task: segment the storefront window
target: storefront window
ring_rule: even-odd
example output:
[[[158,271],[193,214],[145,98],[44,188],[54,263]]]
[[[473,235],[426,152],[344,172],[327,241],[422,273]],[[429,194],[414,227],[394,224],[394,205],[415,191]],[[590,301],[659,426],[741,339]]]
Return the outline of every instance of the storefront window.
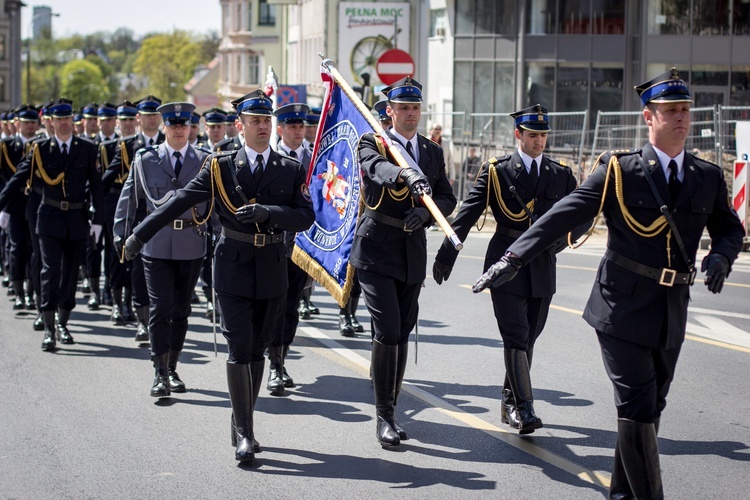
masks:
[[[731,80],[730,91],[730,105],[735,106],[746,106],[750,105],[750,66],[734,66],[730,75]]]
[[[690,34],[690,0],[648,0],[648,34],[652,35],[657,34]]]
[[[526,72],[527,78],[527,101],[526,106],[530,106],[538,103],[550,109],[554,109],[554,75],[555,71],[553,66],[545,65],[541,63],[532,63],[527,64]]]
[[[527,0],[527,13],[526,17],[527,21],[526,32],[530,34],[554,34],[557,24],[557,17],[556,0]]]
[[[495,9],[496,0],[476,0],[476,34],[493,34],[494,29]],[[471,3],[472,0],[462,0]]]
[[[594,0],[592,19],[592,27],[591,32],[595,34],[607,34],[620,35],[625,33],[625,0]]]
[[[588,34],[591,30],[591,4],[590,0],[560,0],[559,13],[560,11],[558,33],[563,34]]]
[[[473,0],[463,1],[456,2],[456,34],[461,35],[474,34],[474,23],[475,5]]]
[[[589,71],[587,66],[575,66],[561,65],[558,67],[557,80],[557,97],[554,110],[559,112],[570,111],[582,111],[588,108]]]
[[[732,0],[693,0],[693,34],[700,35],[729,35],[730,31],[729,14],[729,6]]]
[[[624,70],[620,67],[610,67],[594,66],[591,72],[591,92],[590,123],[594,125],[599,111],[622,111]]]
[[[728,66],[704,65],[693,65],[692,70],[692,77],[690,82],[692,86],[702,85],[703,86],[720,86],[726,88],[728,80]]]
[[[517,10],[517,0],[497,0],[497,11],[495,15],[495,33],[501,35],[516,35],[518,31]]]
[[[750,35],[750,1],[746,0],[733,0],[732,19],[732,33],[735,35]]]

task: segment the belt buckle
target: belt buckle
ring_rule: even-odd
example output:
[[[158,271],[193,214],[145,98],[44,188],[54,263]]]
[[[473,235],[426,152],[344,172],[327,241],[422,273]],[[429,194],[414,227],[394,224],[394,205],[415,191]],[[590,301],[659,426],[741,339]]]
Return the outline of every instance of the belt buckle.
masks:
[[[60,210],[64,211],[68,211],[69,207],[69,202],[64,200],[60,202]]]
[[[413,230],[408,228],[405,224],[402,231],[409,233],[413,232]]]
[[[694,282],[697,272],[697,271],[694,267],[690,272],[689,274],[689,278],[688,285],[692,286]]]
[[[263,233],[255,233],[253,239],[253,243],[255,247],[264,247],[266,244],[266,237],[267,235]]]
[[[663,268],[658,283],[660,285],[671,287],[673,286],[677,275],[677,271],[667,268]]]
[[[184,221],[180,219],[177,219],[173,221],[173,229],[176,230],[181,230],[183,229]]]

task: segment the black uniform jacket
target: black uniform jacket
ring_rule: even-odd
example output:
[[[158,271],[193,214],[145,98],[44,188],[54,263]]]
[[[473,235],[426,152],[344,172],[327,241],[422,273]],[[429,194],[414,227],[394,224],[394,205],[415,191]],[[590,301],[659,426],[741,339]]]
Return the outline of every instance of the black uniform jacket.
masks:
[[[672,216],[686,247],[689,258],[694,261],[704,228],[708,229],[712,242],[711,252],[721,253],[733,262],[741,249],[744,232],[738,217],[729,204],[727,188],[721,168],[685,152],[684,177],[678,198],[673,203],[663,171],[653,147],[647,145],[644,149],[625,153],[617,152],[622,172],[623,205],[637,221],[647,226],[660,216],[659,206],[641,168],[649,169],[663,201],[672,208]],[[592,291],[583,318],[593,327],[604,334],[649,347],[676,348],[684,339],[690,286],[677,284],[671,287],[660,285],[657,281],[626,270],[605,257],[600,264]],[[508,249],[527,263],[560,237],[562,233],[595,216],[600,206],[610,154],[604,154],[598,167],[580,187],[556,205]],[[668,267],[682,273],[688,272],[688,264],[684,261],[673,236],[671,240],[671,267],[668,262],[666,228],[654,237],[639,236],[627,225],[615,192],[615,178],[611,173],[603,211],[608,229],[608,248],[636,262],[658,269]]]
[[[244,146],[238,134],[237,136],[220,141],[213,146],[214,151],[218,152],[227,151],[240,150],[244,148]]]
[[[487,249],[484,266],[485,270],[500,259],[508,248],[518,237],[517,232],[526,231],[530,225],[529,218],[519,221],[510,220],[503,212],[498,201],[494,182],[490,182],[489,174],[492,160],[484,164],[474,186],[467,199],[462,205],[452,225],[461,242],[466,239],[472,227],[482,216],[488,202],[496,222],[496,229]],[[540,216],[549,211],[551,207],[576,188],[576,181],[570,168],[543,156],[537,185],[534,189],[518,151],[497,161],[494,168],[503,170],[525,204],[534,199],[533,213]],[[556,254],[554,246],[541,253],[521,269],[514,279],[502,285],[498,290],[526,297],[550,297],[556,292]],[[524,214],[523,209],[511,192],[502,174],[498,171],[496,177],[500,185],[500,194],[509,212],[516,214]],[[453,267],[458,253],[450,242],[446,239],[439,250],[436,260]]]
[[[272,151],[259,184],[255,182],[243,147],[236,151],[218,153],[210,157],[199,174],[170,200],[155,211],[134,229],[134,234],[145,243],[164,225],[174,219],[188,208],[200,202],[210,200],[214,194],[214,210],[218,213],[222,226],[233,231],[249,234],[259,233],[280,234],[285,230],[294,231],[304,231],[312,225],[315,217],[306,183],[306,173],[299,162],[290,158],[281,156]],[[285,293],[288,286],[287,271],[287,259],[283,242],[261,246],[257,246],[221,235],[215,249],[214,272],[214,286],[217,291],[254,299],[267,299]],[[268,206],[271,218],[263,224],[246,224],[239,222],[221,199],[218,182],[225,188],[231,204],[237,209],[245,203],[237,193],[230,169],[234,169],[242,191],[250,202]],[[212,189],[211,166],[215,158],[219,162],[220,178],[214,179]]]
[[[410,284],[422,283],[426,275],[426,235],[423,227],[413,232],[405,232],[402,227],[396,227],[376,220],[367,214],[367,209],[359,221],[350,258],[353,267],[380,274]],[[381,140],[373,134],[365,134],[360,141],[358,153],[362,174],[363,198],[366,206],[388,217],[403,220],[406,212],[416,203],[403,182],[397,180],[401,169],[389,158],[384,157],[379,151],[376,141]],[[432,198],[442,214],[447,215],[453,211],[457,202],[445,172],[445,165],[441,147],[420,134],[418,138],[419,158],[418,165],[429,181],[432,191]],[[429,227],[434,222],[430,219],[424,227]],[[397,191],[404,190],[403,195],[393,195]]]
[[[25,145],[18,136],[16,135],[5,139],[0,144],[0,177],[3,186],[8,183],[17,170],[18,167],[31,149],[34,139],[29,139]],[[24,217],[27,197],[23,195],[25,184],[16,187],[17,191],[12,196],[8,192],[7,202],[9,206],[4,206],[3,210],[16,217]]]
[[[93,206],[93,224],[104,225],[104,210],[101,177],[97,169],[97,146],[89,140],[73,136],[67,160],[63,161],[62,154],[55,138],[48,138],[35,142],[29,154],[20,164],[0,196],[0,207],[4,207],[10,198],[15,196],[24,189],[30,177],[30,170],[33,163],[34,173],[31,185],[32,190],[41,191],[43,202],[39,205],[36,230],[38,235],[58,238],[83,239],[87,237],[90,230],[89,217],[89,203]],[[42,166],[50,179],[55,179],[64,172],[64,180],[56,185],[48,185],[39,174],[39,166],[34,158],[37,148]],[[73,205],[84,204],[83,208],[70,208],[66,211],[52,205],[66,202]],[[51,201],[45,205],[44,199]]]

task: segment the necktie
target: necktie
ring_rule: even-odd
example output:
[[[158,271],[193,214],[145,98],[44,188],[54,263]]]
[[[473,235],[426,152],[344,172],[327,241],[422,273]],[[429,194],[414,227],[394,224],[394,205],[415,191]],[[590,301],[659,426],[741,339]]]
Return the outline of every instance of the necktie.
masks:
[[[68,156],[68,148],[67,143],[63,143],[62,146],[62,156],[63,160],[67,160]]]
[[[296,151],[292,150],[289,151],[289,156],[292,158],[297,158],[297,154]]]
[[[149,144],[150,146],[154,145],[154,139],[152,138],[149,139]]]
[[[173,155],[176,159],[174,166],[175,176],[175,177],[179,177],[182,168],[181,153],[178,151],[174,151]]]
[[[679,194],[681,186],[681,183],[677,177],[678,168],[675,160],[671,160],[668,166],[669,174],[668,184],[671,197],[673,203],[675,202]]]
[[[257,165],[254,171],[253,172],[253,176],[257,184],[259,183],[263,173],[263,156],[260,154],[258,154],[256,160],[257,161]]]
[[[408,141],[406,144],[406,150],[409,155],[416,161],[413,150],[411,141]]]
[[[538,168],[536,160],[532,160],[531,166],[530,168],[529,175],[531,182],[532,188],[536,188],[538,181]]]

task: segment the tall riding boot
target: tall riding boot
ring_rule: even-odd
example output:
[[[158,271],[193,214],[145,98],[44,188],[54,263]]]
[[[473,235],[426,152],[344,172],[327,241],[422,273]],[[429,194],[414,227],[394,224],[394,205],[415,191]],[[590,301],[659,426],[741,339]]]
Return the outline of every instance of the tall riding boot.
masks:
[[[303,290],[300,302],[298,311],[301,319],[309,319],[312,313],[309,307],[310,303],[310,299],[311,293],[312,288],[306,286]]]
[[[515,399],[507,373],[506,373],[501,394],[501,422],[508,424],[511,428],[518,429],[520,425],[517,410],[515,404]],[[529,369],[531,368],[533,353],[533,347],[526,350]]]
[[[662,487],[656,427],[655,423],[646,423],[620,418],[618,422],[618,432],[617,443],[620,459],[625,472],[633,497],[637,499],[663,499],[663,487]],[[621,496],[613,498],[628,498]]]
[[[89,279],[89,283],[91,290],[91,295],[87,303],[88,310],[98,310],[100,305],[100,277],[93,277]]]
[[[169,353],[165,352],[157,356],[152,356],[152,359],[155,371],[154,380],[150,394],[153,397],[166,397],[170,396],[169,369],[168,370]]]
[[[269,346],[268,348],[270,367],[267,388],[272,395],[280,395],[284,393],[283,370],[283,346]]]
[[[169,381],[170,391],[176,393],[186,393],[186,387],[184,383],[180,378],[176,371],[176,367],[178,362],[181,351],[176,351],[170,350],[168,353],[168,359]]]
[[[505,349],[504,352],[506,371],[514,397],[518,414],[518,418],[520,423],[519,434],[528,434],[539,428],[543,427],[542,420],[535,415],[533,404],[533,395],[530,377],[530,370],[527,355],[525,351],[514,349]]]
[[[350,311],[351,297],[347,302],[344,307],[340,308],[339,321],[339,331],[341,336],[348,337],[355,337],[355,330],[352,324],[352,321]]]
[[[23,280],[13,280],[10,284],[15,293],[15,298],[13,306],[13,310],[21,310],[25,309],[24,297]]]
[[[249,364],[239,364],[227,363],[227,374],[228,388],[232,409],[232,414],[234,426],[233,443],[236,447],[235,456],[236,460],[243,462],[254,460],[253,408],[252,387],[252,378]]]
[[[113,306],[114,302],[111,291],[111,287],[109,281],[105,277],[105,282],[102,288],[101,293],[101,303],[107,306]]]
[[[394,407],[397,405],[398,397],[400,393],[405,372],[408,355],[408,341],[401,344],[398,344],[396,384],[394,403]],[[394,413],[393,424],[394,428],[397,432],[401,440],[407,440],[408,437],[404,429],[399,426],[395,419],[395,415]]]
[[[148,343],[150,339],[148,326],[149,320],[149,305],[144,306],[140,306],[135,309],[135,312],[137,320],[137,328],[134,341],[140,343]]]
[[[39,309],[37,309],[37,317],[33,324],[33,331],[45,331],[45,324],[43,312]],[[41,298],[37,296],[37,304],[40,305],[41,303]]]
[[[26,292],[24,298],[25,308],[28,310],[36,310],[36,302],[34,298],[34,293],[32,280],[27,278],[26,283]]]
[[[356,316],[359,300],[359,296],[351,296],[349,303],[349,310],[351,317],[351,324],[355,331],[360,333],[364,332],[364,328],[362,324],[357,320]]]
[[[51,351],[55,349],[56,345],[55,313],[55,311],[42,311],[41,313],[44,324],[44,336],[42,344],[42,350]]]
[[[282,349],[282,378],[285,388],[290,388],[295,387],[294,381],[289,375],[287,371],[285,363],[286,359],[290,346],[285,344]]]
[[[112,290],[113,302],[111,318],[111,322],[117,325],[124,325],[123,305],[122,294],[122,288],[118,287]]]
[[[385,345],[374,339],[373,343],[371,364],[376,407],[376,436],[382,446],[396,446],[400,444],[399,434],[395,428],[394,413],[394,406],[396,394],[398,363],[398,347]]]
[[[132,305],[132,287],[124,287],[123,310],[123,319],[127,322],[131,322],[136,321],[136,317],[133,310]]]
[[[74,344],[74,340],[67,327],[67,323],[69,319],[71,312],[70,310],[58,309],[57,314],[58,318],[57,333],[58,340],[63,344]]]
[[[260,361],[255,361],[250,363],[250,368],[252,387],[252,412],[253,416],[262,383],[265,363],[265,358]],[[255,453],[260,453],[261,451],[259,443],[255,437],[253,432],[253,444]]]
[[[609,498],[613,500],[620,500],[633,499],[634,496],[623,465],[620,451],[619,438],[616,442],[614,454],[614,464],[610,483]],[[660,418],[654,420],[654,426],[657,437],[658,435]]]

